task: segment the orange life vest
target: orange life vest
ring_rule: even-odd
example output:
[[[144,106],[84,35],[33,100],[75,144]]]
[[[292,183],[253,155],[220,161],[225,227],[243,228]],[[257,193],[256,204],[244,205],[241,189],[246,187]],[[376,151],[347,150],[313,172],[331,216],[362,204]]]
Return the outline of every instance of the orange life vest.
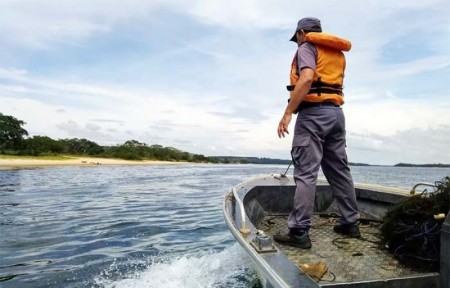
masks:
[[[342,51],[349,51],[351,48],[351,44],[349,41],[327,33],[310,32],[305,35],[305,41],[315,44],[317,51],[317,56],[316,69],[313,82],[310,90],[303,100],[309,102],[321,102],[330,101],[338,105],[342,105],[344,103],[342,90],[344,74],[346,64],[345,57]],[[293,90],[299,78],[300,72],[298,68],[298,50],[294,57],[291,67],[289,92]]]

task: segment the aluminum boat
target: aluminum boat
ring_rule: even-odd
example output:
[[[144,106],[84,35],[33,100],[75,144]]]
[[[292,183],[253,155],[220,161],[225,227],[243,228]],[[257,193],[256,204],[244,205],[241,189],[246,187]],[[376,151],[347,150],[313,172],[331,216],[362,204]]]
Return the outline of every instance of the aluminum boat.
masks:
[[[263,287],[300,287],[304,288],[323,287],[394,288],[407,287],[450,288],[449,258],[450,252],[450,218],[448,213],[441,230],[440,272],[418,272],[399,263],[392,253],[380,244],[380,228],[384,214],[396,204],[409,198],[412,192],[408,190],[371,185],[355,184],[358,205],[362,220],[360,226],[362,238],[347,238],[333,232],[333,225],[338,220],[337,209],[328,182],[319,179],[316,187],[315,208],[310,235],[313,248],[305,250],[275,243],[272,239],[273,235],[287,231],[287,217],[291,210],[295,191],[295,184],[292,177],[278,174],[272,174],[254,178],[239,184],[226,193],[223,204],[224,219],[232,234],[250,257]],[[299,268],[302,264],[314,263],[318,261],[326,263],[328,270],[320,280],[314,280]]]

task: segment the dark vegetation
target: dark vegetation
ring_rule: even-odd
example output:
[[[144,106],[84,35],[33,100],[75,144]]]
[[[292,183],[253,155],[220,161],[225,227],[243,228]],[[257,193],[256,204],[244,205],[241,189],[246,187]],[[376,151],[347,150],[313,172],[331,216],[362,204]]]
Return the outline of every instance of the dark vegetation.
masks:
[[[160,145],[149,145],[134,140],[130,140],[120,145],[110,146],[102,146],[90,140],[74,138],[70,139],[60,139],[56,140],[46,136],[39,136],[27,137],[28,133],[22,126],[27,123],[12,116],[8,116],[0,113],[0,154],[6,155],[29,156],[43,156],[64,154],[82,156],[91,156],[109,158],[117,158],[129,160],[151,160],[174,161],[201,162],[206,162],[219,163],[220,160],[202,155],[185,152],[172,147],[164,147]]]
[[[199,154],[194,154],[171,147],[164,147],[160,145],[150,145],[134,140],[129,140],[120,145],[110,146],[101,146],[91,140],[74,138],[70,139],[53,139],[47,136],[38,136],[28,137],[28,132],[22,127],[27,123],[12,116],[5,115],[0,112],[0,155],[35,156],[46,156],[63,154],[81,156],[91,156],[109,158],[117,158],[129,160],[151,160],[176,161],[220,163],[241,164],[275,164],[288,165],[292,160],[251,157],[219,156],[209,157]],[[450,167],[450,165],[442,164],[433,164],[417,165],[402,163],[394,165],[397,167]],[[349,162],[350,166],[371,166],[370,164]]]
[[[375,166],[377,165],[372,165],[364,163],[355,163],[349,162],[348,164],[351,166]]]
[[[26,124],[24,121],[0,113],[0,155],[31,156],[50,156],[64,154],[78,156],[87,156],[109,158],[116,158],[128,160],[151,160],[174,161],[181,161],[203,163],[219,163],[242,164],[254,163],[255,164],[289,164],[289,160],[249,157],[231,157],[227,156],[213,157],[207,157],[203,155],[190,153],[171,147],[164,147],[161,145],[150,145],[134,140],[129,140],[120,145],[110,146],[101,146],[91,140],[74,138],[70,139],[60,139],[56,140],[46,136],[39,136],[27,137],[28,133],[22,126]]]
[[[222,163],[231,163],[252,164],[283,164],[288,165],[290,162],[290,160],[276,159],[267,158],[249,157],[226,156],[214,156],[214,158],[219,160]]]
[[[398,167],[430,167],[445,168],[449,168],[450,166],[450,164],[440,164],[442,163],[434,164],[415,164],[403,163],[399,163],[393,166]]]

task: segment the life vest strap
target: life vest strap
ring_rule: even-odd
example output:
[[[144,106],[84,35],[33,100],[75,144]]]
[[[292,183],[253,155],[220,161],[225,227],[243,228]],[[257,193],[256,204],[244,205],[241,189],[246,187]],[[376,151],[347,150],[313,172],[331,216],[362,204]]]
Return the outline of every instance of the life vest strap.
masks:
[[[333,88],[331,87],[323,86],[321,87],[311,88],[308,93],[309,94],[318,94],[320,97],[321,93],[330,94],[337,94],[342,96],[343,95],[342,88]]]
[[[318,79],[312,83],[311,87],[308,93],[309,94],[318,94],[319,97],[322,93],[331,94],[337,94],[342,96],[343,94],[342,90],[342,85],[338,84],[328,84],[321,81],[321,77],[318,77]]]
[[[290,92],[294,90],[295,86],[296,85],[287,85],[286,87],[289,92],[290,90]]]
[[[342,96],[343,95],[342,86],[340,85],[328,85],[321,82],[320,85],[312,85],[308,93],[309,94],[316,94],[320,95],[321,93],[332,94],[337,94]],[[289,92],[293,91],[295,87],[295,85],[287,85],[286,87]]]

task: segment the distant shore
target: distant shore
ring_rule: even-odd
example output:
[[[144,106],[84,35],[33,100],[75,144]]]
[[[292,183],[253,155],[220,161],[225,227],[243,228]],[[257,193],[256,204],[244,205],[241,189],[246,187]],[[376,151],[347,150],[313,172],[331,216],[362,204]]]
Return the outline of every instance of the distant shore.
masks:
[[[80,166],[117,165],[115,166],[124,165],[173,165],[190,164],[187,162],[173,162],[169,161],[149,160],[135,161],[119,159],[103,158],[77,157],[70,158],[64,159],[46,159],[21,158],[15,157],[13,158],[0,158],[0,169],[12,169],[24,167],[34,167],[57,166]]]

